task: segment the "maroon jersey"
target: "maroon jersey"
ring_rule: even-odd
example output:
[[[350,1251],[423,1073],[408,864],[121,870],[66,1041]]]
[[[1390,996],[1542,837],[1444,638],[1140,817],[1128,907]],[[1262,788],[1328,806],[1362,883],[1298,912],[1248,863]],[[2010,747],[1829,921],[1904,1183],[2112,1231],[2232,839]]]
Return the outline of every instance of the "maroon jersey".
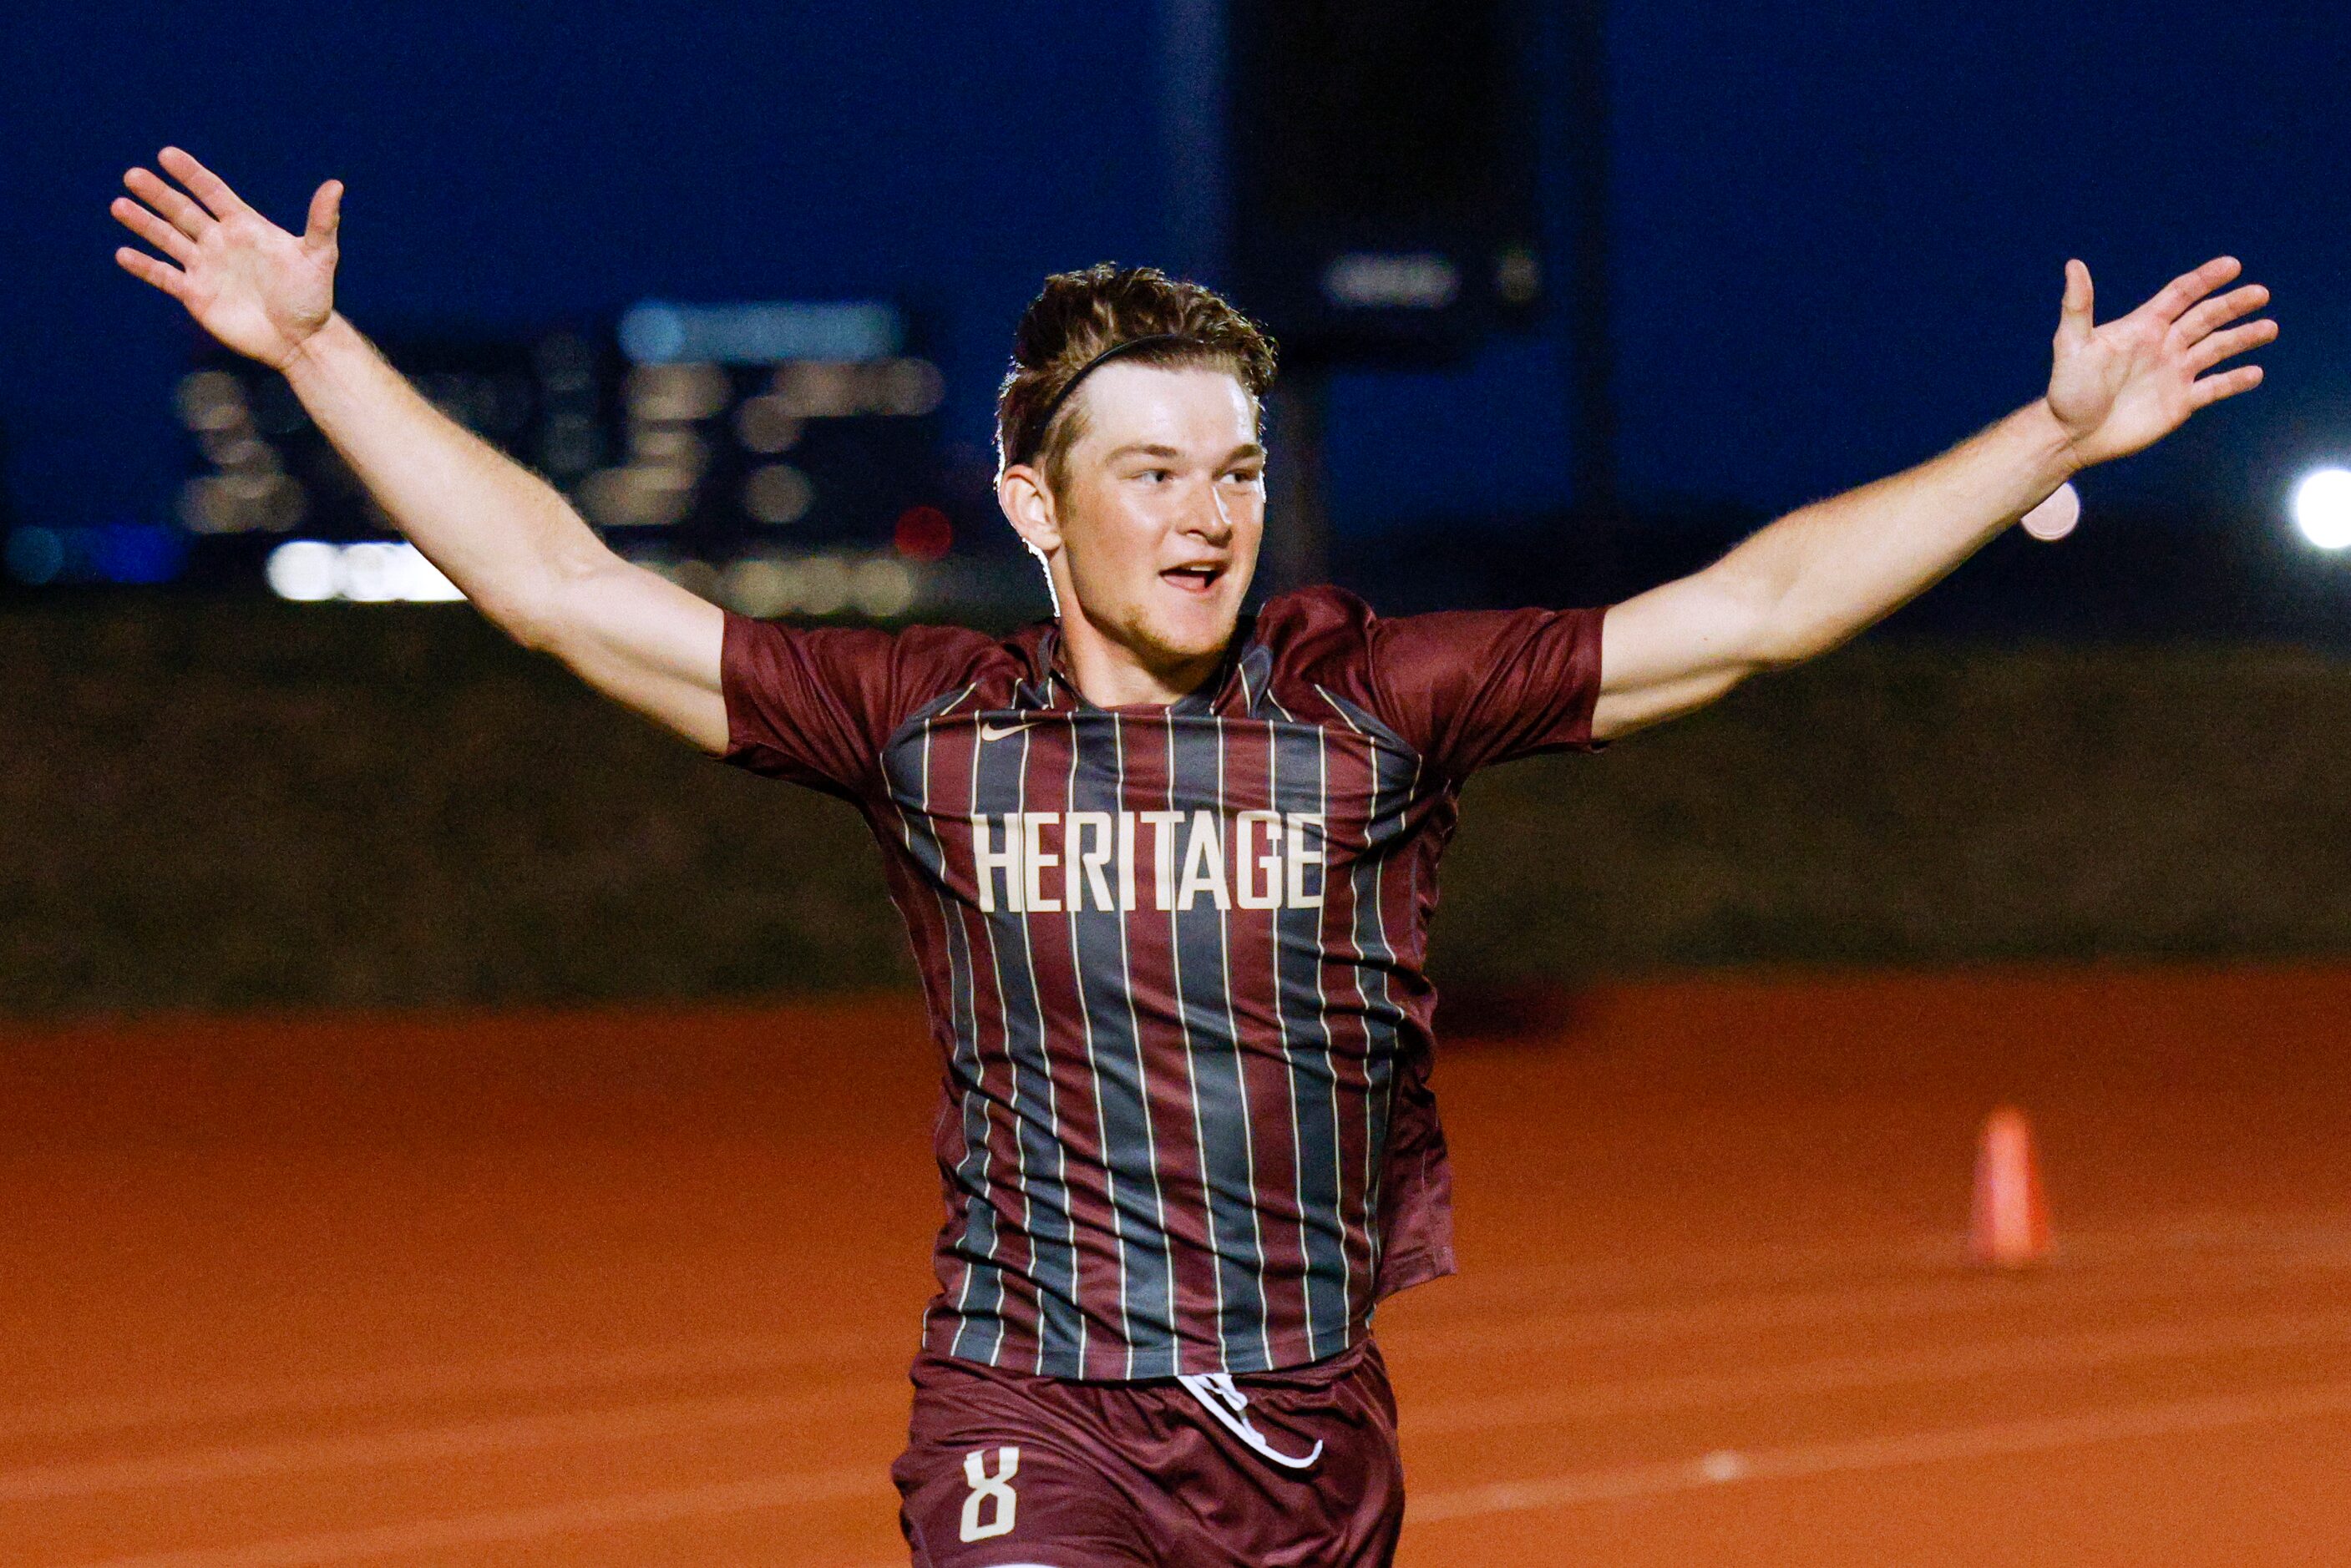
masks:
[[[1362,1340],[1377,1299],[1452,1270],[1448,1165],[1428,1081],[1435,994],[1423,967],[1441,852],[1454,828],[1458,786],[1477,766],[1549,750],[1586,747],[1599,681],[1601,610],[1454,613],[1384,619],[1339,589],[1278,597],[1240,627],[1220,676],[1175,705],[1104,709],[1088,702],[1058,661],[1055,628],[1040,624],[1001,641],[961,628],[803,629],[728,617],[723,662],[732,763],[839,794],[858,805],[883,846],[892,896],[907,924],[946,1072],[935,1143],[947,1205],[925,1343],[931,1352],[1048,1376],[1108,1380],[1283,1368],[1338,1354]]]

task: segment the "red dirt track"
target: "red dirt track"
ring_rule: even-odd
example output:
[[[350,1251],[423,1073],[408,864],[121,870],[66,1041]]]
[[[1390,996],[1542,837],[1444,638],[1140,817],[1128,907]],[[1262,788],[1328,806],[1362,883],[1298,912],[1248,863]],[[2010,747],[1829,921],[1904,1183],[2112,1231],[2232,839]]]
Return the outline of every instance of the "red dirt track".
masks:
[[[1413,1564],[2272,1564],[2351,1561],[2351,970],[2239,970],[1680,981],[1589,992],[1540,1035],[1447,1044],[1437,1078],[1455,1149],[1464,1275],[1399,1297],[1379,1325],[1400,1389],[1413,1500],[1402,1561]],[[892,1000],[759,1011],[92,1025],[0,1034],[0,1563],[61,1568],[284,1568],[308,1563],[871,1568],[903,1561],[884,1468],[895,1450],[937,1197],[926,1149],[934,1074],[913,1004]],[[1973,1131],[2001,1100],[2023,1105],[2040,1134],[2062,1256],[2045,1272],[1991,1277],[1961,1262]]]

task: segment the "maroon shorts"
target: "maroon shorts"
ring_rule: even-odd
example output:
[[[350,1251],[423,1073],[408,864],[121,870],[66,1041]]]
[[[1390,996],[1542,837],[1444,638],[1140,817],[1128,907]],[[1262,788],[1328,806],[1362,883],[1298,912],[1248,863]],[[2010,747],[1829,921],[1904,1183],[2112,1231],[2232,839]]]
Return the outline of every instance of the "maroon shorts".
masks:
[[[1325,1361],[1280,1372],[1126,1383],[1090,1383],[1036,1376],[925,1353],[915,1361],[909,1447],[892,1468],[914,1568],[1383,1568],[1393,1560],[1404,1509],[1393,1394],[1379,1351],[1368,1342]]]

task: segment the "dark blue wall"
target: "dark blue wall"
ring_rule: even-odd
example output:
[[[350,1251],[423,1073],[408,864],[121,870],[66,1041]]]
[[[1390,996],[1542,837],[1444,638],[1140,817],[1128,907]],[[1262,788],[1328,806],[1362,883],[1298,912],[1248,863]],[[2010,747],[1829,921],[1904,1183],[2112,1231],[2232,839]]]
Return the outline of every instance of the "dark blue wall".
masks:
[[[1154,67],[1158,16],[1150,0],[1026,0],[1020,6],[807,1],[788,6],[580,5],[518,16],[493,5],[16,5],[0,17],[0,401],[20,511],[62,524],[161,517],[179,467],[167,390],[191,344],[172,306],[114,272],[107,203],[122,167],[173,139],[210,161],[268,212],[291,220],[319,177],[350,182],[344,302],[360,323],[528,323],[636,298],[904,295],[942,313],[956,434],[979,443],[1010,320],[1042,271],[1105,257],[1150,260],[1168,251]],[[2174,270],[2231,248],[2277,287],[2288,339],[2267,354],[2272,387],[2094,489],[2112,498],[2180,497],[2255,507],[2272,526],[2283,473],[2313,457],[2351,455],[2351,208],[2341,165],[2351,139],[2351,7],[2151,4],[1827,6],[1789,0],[1623,4],[1613,29],[1625,470],[1635,500],[1693,496],[1776,508],[1920,457],[2037,390],[2064,255],[2090,259],[2108,306],[2133,302]],[[1562,372],[1549,342],[1501,344],[1461,374],[1357,379],[1340,387],[1333,423],[1334,497],[1343,527],[1555,505],[1568,495]]]

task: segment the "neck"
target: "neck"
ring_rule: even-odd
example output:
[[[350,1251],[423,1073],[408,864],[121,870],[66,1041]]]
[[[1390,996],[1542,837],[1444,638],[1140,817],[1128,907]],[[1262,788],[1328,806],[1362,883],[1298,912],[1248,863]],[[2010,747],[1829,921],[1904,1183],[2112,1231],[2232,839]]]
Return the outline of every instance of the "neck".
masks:
[[[1061,641],[1069,674],[1088,701],[1103,708],[1170,704],[1194,692],[1214,677],[1225,655],[1221,649],[1197,658],[1170,662],[1151,659],[1092,625],[1071,602],[1061,619]]]

